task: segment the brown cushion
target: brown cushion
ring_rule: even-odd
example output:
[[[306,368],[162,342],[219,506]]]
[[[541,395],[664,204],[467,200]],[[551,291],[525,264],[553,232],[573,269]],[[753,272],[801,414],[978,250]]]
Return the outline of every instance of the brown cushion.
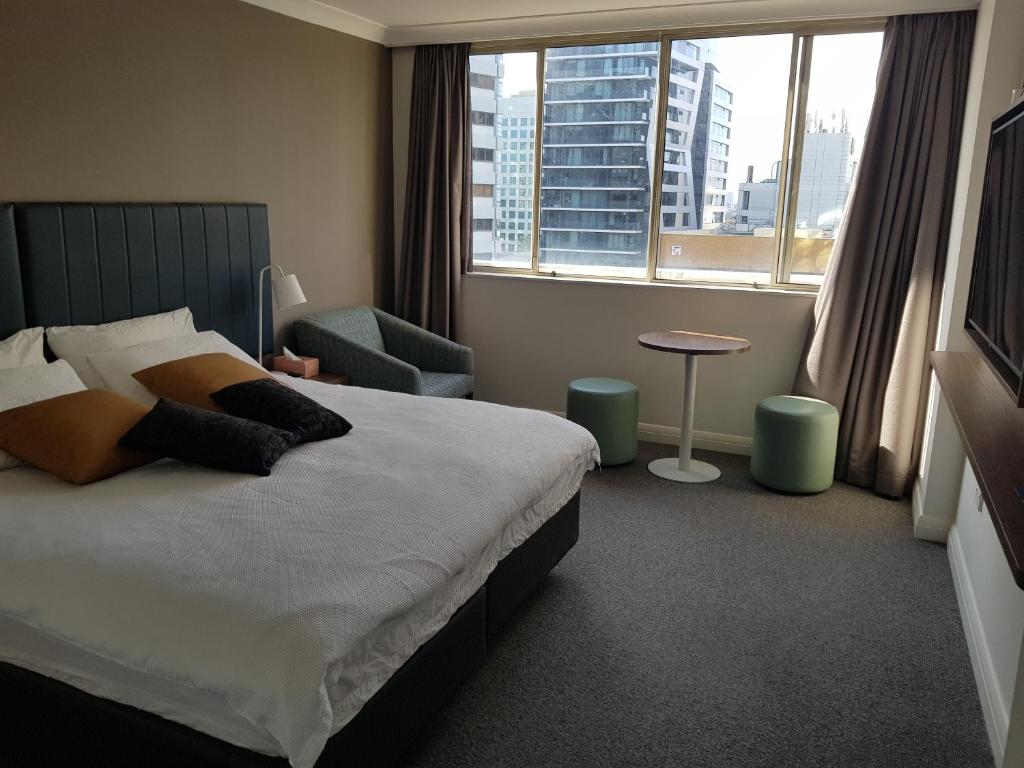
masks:
[[[218,352],[198,355],[174,360],[144,369],[133,374],[135,379],[157,396],[223,413],[222,408],[211,399],[210,395],[226,387],[243,382],[270,377],[269,373],[225,353]]]
[[[95,389],[75,392],[0,412],[0,448],[24,461],[72,483],[85,484],[109,477],[153,461],[154,457],[119,447],[117,441],[150,410],[138,402],[108,390]]]

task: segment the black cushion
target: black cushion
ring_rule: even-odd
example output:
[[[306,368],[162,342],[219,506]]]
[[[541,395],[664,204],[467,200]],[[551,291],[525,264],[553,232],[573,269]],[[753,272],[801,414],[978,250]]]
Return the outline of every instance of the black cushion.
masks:
[[[322,440],[343,436],[352,429],[352,425],[343,417],[290,387],[272,379],[261,379],[228,386],[211,395],[212,399],[226,411],[235,416],[260,422],[292,433],[300,443]]]
[[[291,433],[257,422],[161,398],[153,409],[122,437],[119,443],[122,447],[162,457],[167,457],[190,462],[217,469],[267,476],[276,462],[296,441]]]

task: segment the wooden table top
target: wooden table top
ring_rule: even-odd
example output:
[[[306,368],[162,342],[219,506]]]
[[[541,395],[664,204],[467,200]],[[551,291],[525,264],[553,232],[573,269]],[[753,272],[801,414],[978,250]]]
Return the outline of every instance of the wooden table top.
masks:
[[[743,353],[751,349],[751,341],[741,338],[682,331],[657,331],[642,334],[636,338],[640,346],[659,351],[696,355],[723,355]]]

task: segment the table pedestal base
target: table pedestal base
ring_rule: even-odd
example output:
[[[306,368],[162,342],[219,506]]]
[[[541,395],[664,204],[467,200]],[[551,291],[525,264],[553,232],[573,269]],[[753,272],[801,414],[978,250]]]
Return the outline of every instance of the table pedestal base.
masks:
[[[678,482],[697,483],[709,482],[719,478],[721,473],[719,469],[713,465],[705,462],[691,459],[687,469],[680,469],[679,459],[675,457],[656,459],[648,464],[648,468],[650,472],[660,477]]]

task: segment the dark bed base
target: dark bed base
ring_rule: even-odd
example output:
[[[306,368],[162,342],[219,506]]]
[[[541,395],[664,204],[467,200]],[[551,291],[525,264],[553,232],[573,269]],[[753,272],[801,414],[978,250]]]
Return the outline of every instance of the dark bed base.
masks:
[[[416,741],[431,718],[448,703],[462,684],[484,660],[487,639],[493,636],[578,539],[579,493],[526,541],[500,562],[487,581],[453,616],[443,629],[422,646],[363,708],[355,719],[330,739],[316,767],[343,766],[382,768],[395,765]],[[91,695],[63,683],[11,665],[0,663],[0,716],[6,736],[0,746],[0,764],[16,768],[103,764],[107,768],[144,766],[154,768],[284,768],[288,761],[246,750],[143,711]]]

